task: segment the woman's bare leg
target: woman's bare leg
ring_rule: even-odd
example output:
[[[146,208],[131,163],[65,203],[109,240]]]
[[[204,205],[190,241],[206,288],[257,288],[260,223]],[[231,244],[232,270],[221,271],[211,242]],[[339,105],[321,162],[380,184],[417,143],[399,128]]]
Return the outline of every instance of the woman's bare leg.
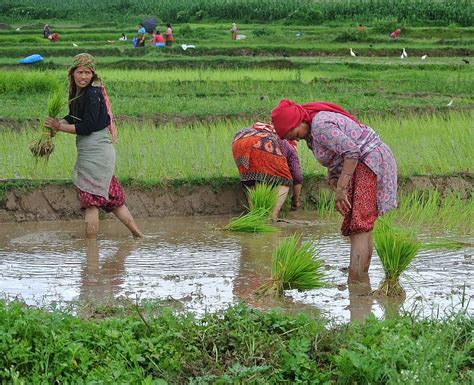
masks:
[[[85,211],[86,238],[89,239],[97,239],[97,235],[99,227],[99,210],[97,207],[93,206],[94,207],[87,207]]]
[[[369,270],[372,253],[372,243],[371,232],[365,232],[356,234],[350,236],[351,247],[349,273],[348,282],[360,282],[362,278],[360,277]]]
[[[119,206],[121,207],[116,208],[112,211],[115,215],[131,232],[134,238],[139,238],[143,237],[143,235],[138,228],[131,214],[126,205]]]
[[[275,206],[270,215],[270,219],[276,221],[278,218],[279,213],[287,197],[289,191],[289,187],[287,186],[283,186],[279,185],[277,189],[277,202]]]

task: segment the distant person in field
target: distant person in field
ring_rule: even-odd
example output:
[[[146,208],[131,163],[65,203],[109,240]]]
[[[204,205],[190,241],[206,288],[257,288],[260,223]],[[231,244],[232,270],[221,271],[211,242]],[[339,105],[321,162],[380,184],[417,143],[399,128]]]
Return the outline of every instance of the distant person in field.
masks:
[[[152,38],[151,43],[153,46],[159,47],[163,47],[165,46],[165,42],[164,38],[161,34],[160,31],[157,30],[156,32],[152,34]]]
[[[342,235],[349,237],[351,245],[349,273],[349,282],[360,282],[368,272],[372,254],[373,245],[371,233],[378,217],[397,207],[396,195],[397,191],[397,169],[395,160],[390,149],[380,138],[373,129],[361,123],[353,116],[336,104],[325,102],[313,102],[300,105],[284,98],[272,111],[271,116],[274,128],[281,139],[294,140],[304,139],[319,163],[328,169],[328,184],[335,193],[335,208],[344,218],[341,228]]]
[[[278,200],[276,205],[270,216],[272,220],[277,220],[280,211],[287,197],[290,187],[292,187],[292,209],[295,210],[299,208],[299,200],[303,178],[300,167],[298,154],[293,144],[286,140],[278,138],[278,137],[272,125],[267,123],[258,122],[249,127],[245,128],[237,132],[233,140],[232,147],[233,157],[238,169],[240,176],[240,180],[243,187],[252,188],[259,183],[267,183],[278,186]]]
[[[173,35],[173,31],[172,26],[170,23],[167,23],[167,28],[164,34],[165,36],[165,43],[166,47],[171,47],[174,39]]]
[[[232,23],[231,30],[230,28],[231,36],[231,40],[236,40],[237,38],[237,27],[236,23]]]
[[[43,36],[44,38],[48,38],[51,34],[51,32],[50,28],[48,24],[45,24],[43,28]]]
[[[59,39],[59,34],[56,32],[51,33],[48,37],[48,39],[54,43],[57,43]]]
[[[390,34],[390,38],[395,39],[400,35],[401,31],[400,27],[399,29],[398,27],[396,30],[391,33]]]
[[[146,31],[143,24],[141,23],[139,23],[137,33],[136,47],[144,47],[145,45],[145,37]]]
[[[143,237],[125,203],[125,197],[123,189],[114,175],[115,165],[115,150],[113,144],[116,140],[116,131],[109,99],[104,87],[96,72],[96,59],[87,53],[82,53],[75,56],[68,73],[69,83],[69,114],[60,120],[48,116],[45,121],[45,126],[58,131],[76,135],[77,158],[72,177],[74,185],[78,188],[81,209],[85,211],[86,238],[96,240],[99,227],[99,207],[108,212],[113,212],[118,219],[129,229],[135,238]]]

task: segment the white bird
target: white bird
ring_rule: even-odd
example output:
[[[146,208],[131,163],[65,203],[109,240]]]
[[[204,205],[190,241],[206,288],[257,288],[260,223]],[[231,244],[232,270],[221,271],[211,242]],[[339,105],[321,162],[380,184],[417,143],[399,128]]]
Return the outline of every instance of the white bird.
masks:
[[[190,45],[182,44],[181,46],[184,51],[185,51],[190,48],[193,48],[194,50],[195,46],[194,45]]]
[[[447,105],[449,107],[451,107],[453,103],[453,99],[451,99]]]
[[[75,47],[78,47],[78,45],[74,43],[71,44]]]
[[[406,52],[405,48],[404,47],[402,53],[406,59],[406,57],[408,57],[407,53]]]
[[[17,26],[16,31],[20,31],[20,27],[18,27]]]
[[[356,54],[352,49],[351,47],[350,49],[350,54],[352,57],[356,57],[357,55]]]
[[[302,36],[302,33],[301,32],[297,32],[296,34],[296,38],[297,36],[298,38]]]
[[[426,54],[422,56],[421,59],[424,60],[428,57],[427,56]]]
[[[400,57],[402,59],[404,59],[404,56],[403,51]]]

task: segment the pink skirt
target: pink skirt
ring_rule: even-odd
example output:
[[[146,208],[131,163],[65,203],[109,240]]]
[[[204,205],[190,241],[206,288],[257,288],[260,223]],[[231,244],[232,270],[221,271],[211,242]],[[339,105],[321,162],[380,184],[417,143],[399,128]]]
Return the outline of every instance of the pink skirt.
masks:
[[[81,209],[84,210],[89,207],[94,207],[102,208],[105,212],[110,212],[119,207],[123,205],[125,201],[125,197],[124,192],[122,187],[118,181],[115,176],[113,176],[109,187],[109,200],[104,197],[79,190],[79,197],[80,201]]]
[[[369,167],[362,163],[359,163],[348,186],[348,198],[351,204],[351,209],[345,217],[341,227],[341,231],[344,236],[348,236],[359,233],[372,231],[378,216],[377,203],[377,176]]]

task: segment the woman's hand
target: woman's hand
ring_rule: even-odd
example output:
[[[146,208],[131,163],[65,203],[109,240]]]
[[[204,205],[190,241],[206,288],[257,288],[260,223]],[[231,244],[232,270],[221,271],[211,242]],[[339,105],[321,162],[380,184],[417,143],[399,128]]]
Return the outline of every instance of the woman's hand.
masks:
[[[347,189],[343,188],[336,188],[335,191],[336,195],[335,200],[335,207],[338,212],[342,215],[344,216],[349,212],[351,208],[351,204],[347,196]]]
[[[60,131],[61,129],[61,124],[60,124],[58,119],[49,117],[47,117],[44,124],[45,126],[45,127],[53,129],[57,131]]]

